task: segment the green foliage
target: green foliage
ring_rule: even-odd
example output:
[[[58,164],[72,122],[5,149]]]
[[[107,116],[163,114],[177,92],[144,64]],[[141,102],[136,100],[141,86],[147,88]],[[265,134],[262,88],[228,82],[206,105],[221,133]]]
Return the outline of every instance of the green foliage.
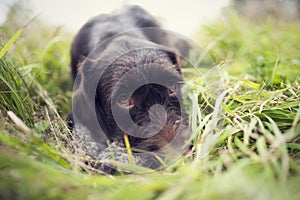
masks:
[[[34,103],[30,95],[29,86],[25,82],[22,76],[18,70],[14,67],[12,63],[8,61],[4,56],[0,60],[0,99],[1,103],[0,105],[0,109],[4,111],[8,111],[8,110],[12,111],[22,118],[21,119],[27,123],[28,125],[33,126],[33,121]]]
[[[224,21],[219,21],[212,25],[203,26],[202,31],[210,37],[199,38],[201,44],[206,44],[206,41],[210,41],[220,37],[220,39],[210,52],[210,54],[216,63],[225,62],[228,66],[230,73],[241,74],[244,72],[252,76],[252,80],[259,82],[263,82],[269,86],[276,85],[280,86],[281,82],[292,82],[299,81],[300,73],[300,27],[299,23],[292,23],[288,24],[277,22],[271,19],[263,23],[252,23],[245,19],[241,21],[234,13]]]
[[[44,99],[40,98],[38,92],[36,83],[40,84],[58,107],[61,113],[67,113],[70,109],[70,103],[66,103],[72,100],[71,99],[72,81],[70,81],[69,62],[70,64],[70,43],[73,37],[62,28],[64,27],[51,27],[45,24],[39,19],[39,15],[33,18],[31,16],[31,12],[28,5],[23,1],[17,1],[9,10],[6,21],[3,26],[0,27],[0,31],[4,41],[11,39],[9,42],[2,42],[8,47],[1,48],[3,52],[6,52],[9,46],[9,55],[6,59],[11,60],[12,64],[22,78],[27,84],[31,96],[35,98],[37,103],[41,105],[45,104]]]

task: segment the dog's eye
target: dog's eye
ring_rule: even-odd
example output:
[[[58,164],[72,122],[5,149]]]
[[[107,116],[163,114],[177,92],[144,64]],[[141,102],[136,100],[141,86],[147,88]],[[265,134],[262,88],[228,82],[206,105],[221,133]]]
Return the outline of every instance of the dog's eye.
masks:
[[[134,105],[134,103],[133,98],[128,98],[128,96],[126,95],[121,95],[118,100],[118,103],[121,107],[129,109],[133,107]]]
[[[129,104],[128,103],[128,97],[125,95],[121,95],[118,100],[118,104],[119,103],[123,105]]]

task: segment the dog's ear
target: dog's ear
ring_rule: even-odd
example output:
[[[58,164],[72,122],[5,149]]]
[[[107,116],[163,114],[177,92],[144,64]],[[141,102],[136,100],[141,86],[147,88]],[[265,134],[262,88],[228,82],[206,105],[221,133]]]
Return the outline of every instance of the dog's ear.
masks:
[[[177,55],[178,54],[173,51],[166,51],[167,54],[169,58],[172,62],[172,64],[178,64],[179,62],[179,56]]]
[[[174,50],[165,50],[165,51],[169,58],[172,63],[175,67],[178,72],[181,73],[181,70],[180,57],[176,51]]]
[[[107,139],[106,135],[107,133],[107,127],[105,123],[103,123],[103,113],[98,113],[99,111],[96,104],[96,87],[94,87],[98,81],[98,74],[96,68],[94,67],[95,63],[85,60],[82,67],[79,70],[76,78],[74,84],[72,103],[73,122],[75,123],[75,127],[78,126],[78,127],[82,126],[88,129],[91,135],[94,140],[100,143],[105,144]]]
[[[96,94],[95,101],[95,107],[97,118],[98,121],[104,133],[107,137],[109,137],[109,133],[108,126],[104,118],[105,118],[106,115],[102,106],[100,103],[100,100],[98,94]]]

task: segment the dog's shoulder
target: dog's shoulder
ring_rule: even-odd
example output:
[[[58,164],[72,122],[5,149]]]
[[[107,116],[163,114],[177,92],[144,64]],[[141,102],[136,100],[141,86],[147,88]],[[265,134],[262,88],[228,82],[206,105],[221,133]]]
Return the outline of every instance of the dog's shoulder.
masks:
[[[134,23],[135,27],[139,28],[154,27],[160,27],[160,25],[156,19],[152,16],[145,10],[139,6],[135,5],[130,5],[132,6],[125,6],[122,10],[121,14],[122,16],[126,16],[132,19]]]

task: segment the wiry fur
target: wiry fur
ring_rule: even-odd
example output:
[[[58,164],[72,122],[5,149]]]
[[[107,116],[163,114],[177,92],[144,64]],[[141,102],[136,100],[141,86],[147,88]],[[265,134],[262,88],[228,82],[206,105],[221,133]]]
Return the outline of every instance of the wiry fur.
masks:
[[[89,130],[91,136],[88,140],[87,145],[91,144],[91,141],[97,141],[96,149],[84,147],[89,155],[98,160],[116,159],[122,162],[128,163],[128,158],[124,149],[124,144],[123,140],[124,132],[118,127],[112,114],[111,105],[115,105],[113,101],[113,90],[118,91],[121,87],[137,84],[142,79],[147,82],[149,80],[170,80],[169,87],[175,82],[177,88],[172,95],[168,87],[153,83],[146,84],[139,88],[132,94],[135,104],[129,111],[132,120],[139,126],[146,126],[150,121],[150,117],[148,111],[150,107],[156,104],[162,105],[167,112],[167,120],[165,124],[161,124],[162,119],[160,111],[153,113],[155,121],[154,126],[158,126],[162,125],[163,127],[156,135],[145,138],[140,138],[129,135],[129,140],[134,153],[137,164],[143,166],[155,169],[159,167],[160,163],[152,156],[139,157],[134,150],[156,151],[165,146],[179,133],[179,126],[185,119],[185,113],[182,113],[180,105],[181,99],[180,83],[183,81],[177,55],[174,51],[165,46],[168,44],[165,32],[160,29],[158,23],[145,11],[139,7],[135,6],[130,6],[125,8],[120,12],[104,15],[100,15],[87,22],[81,29],[75,38],[72,45],[71,56],[72,75],[74,79],[80,79],[80,87],[76,88],[75,95],[80,96],[87,97],[87,104],[93,101],[95,108],[89,105],[77,106],[73,109],[82,108],[82,116],[77,116],[79,120],[80,126],[90,127],[89,124],[92,120],[88,113],[95,109],[97,113],[97,119],[106,137],[111,141],[113,145],[107,147],[106,142],[102,139],[97,138],[97,129]],[[96,95],[94,99],[88,99],[87,95],[96,91],[91,90],[90,84],[94,80],[98,80],[97,85]],[[144,136],[151,135],[155,127],[147,126],[143,132]],[[155,31],[150,29],[135,29],[137,28],[146,28],[149,27],[156,27]],[[101,169],[110,173],[105,164]],[[126,112],[126,109],[120,107],[120,113]],[[81,132],[77,129],[77,134]],[[113,148],[117,146],[122,148]],[[136,31],[128,31],[133,29]],[[98,76],[102,73],[101,77]]]

